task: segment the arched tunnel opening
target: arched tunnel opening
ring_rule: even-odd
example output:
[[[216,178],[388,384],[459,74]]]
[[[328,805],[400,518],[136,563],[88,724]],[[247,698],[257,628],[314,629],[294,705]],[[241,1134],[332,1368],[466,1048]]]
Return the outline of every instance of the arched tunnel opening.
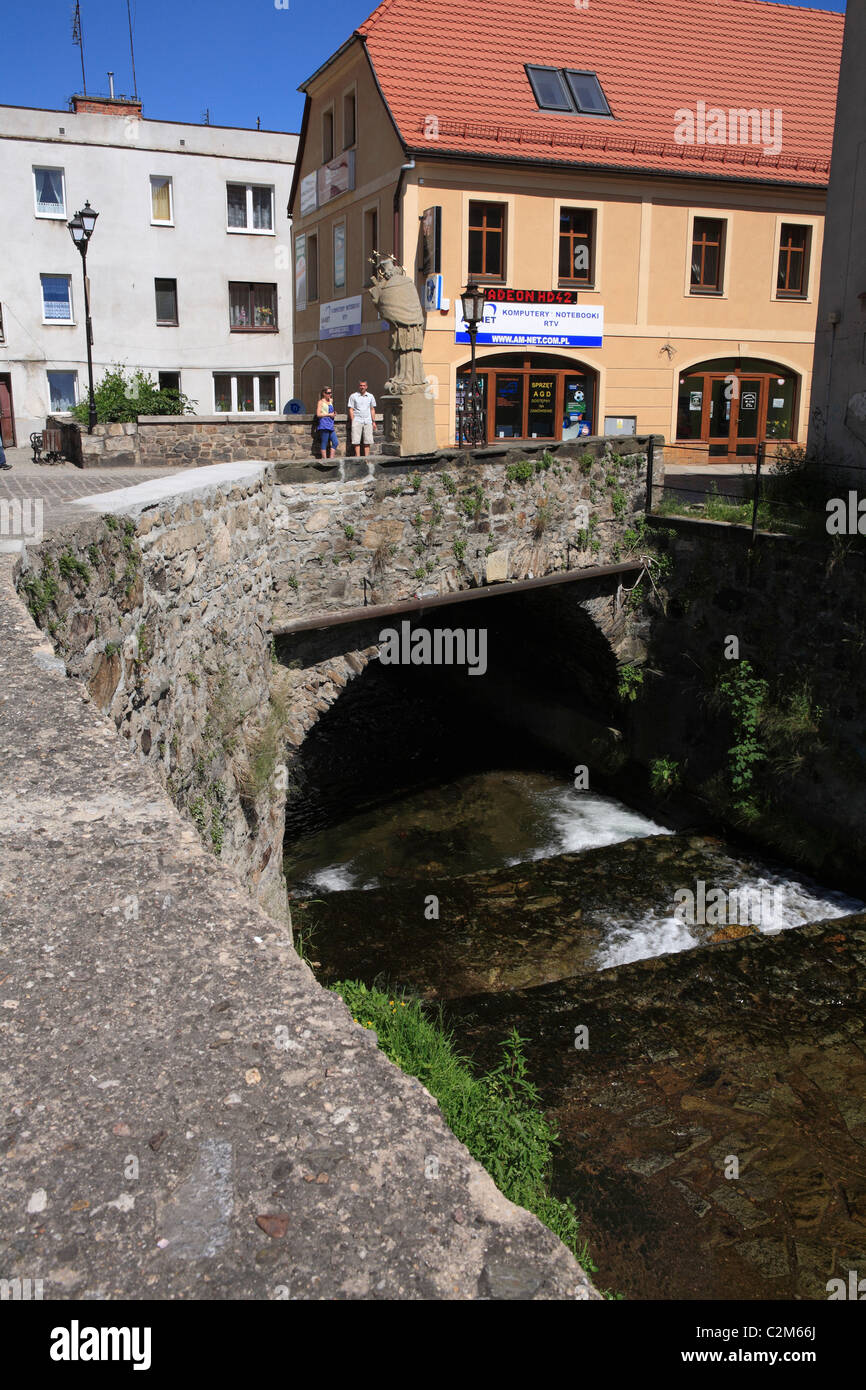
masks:
[[[600,791],[616,763],[619,714],[617,663],[612,644],[620,631],[611,583],[530,591],[278,638],[279,661],[302,670],[380,643],[383,632],[391,631],[403,642],[423,631],[429,633],[433,652],[435,632],[468,633],[466,665],[370,662],[320,716],[292,760],[286,811],[286,863],[289,883],[302,882],[316,857],[339,857],[341,825],[352,839],[380,824],[379,850],[386,872],[402,873],[411,859],[457,874],[507,861],[509,848],[518,852],[529,831],[527,797],[571,786],[576,765],[591,767],[593,787]],[[390,820],[388,809],[400,803],[405,814]]]

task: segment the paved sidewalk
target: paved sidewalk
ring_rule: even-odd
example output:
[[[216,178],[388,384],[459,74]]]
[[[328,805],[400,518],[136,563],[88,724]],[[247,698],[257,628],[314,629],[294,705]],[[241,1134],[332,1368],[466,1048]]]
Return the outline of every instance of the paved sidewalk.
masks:
[[[76,498],[112,491],[183,471],[171,466],[158,469],[129,468],[125,469],[80,469],[69,463],[54,465],[37,465],[33,463],[30,449],[7,449],[7,460],[13,464],[11,471],[0,471],[0,500],[43,500],[43,530],[47,534],[68,522],[81,518],[81,509],[71,505]]]

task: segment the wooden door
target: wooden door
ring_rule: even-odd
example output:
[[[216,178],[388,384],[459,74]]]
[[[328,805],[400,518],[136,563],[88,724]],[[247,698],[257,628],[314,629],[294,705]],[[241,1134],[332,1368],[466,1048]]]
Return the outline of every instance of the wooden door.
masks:
[[[5,447],[14,447],[16,443],[12,397],[11,378],[10,374],[0,375],[0,431],[2,431],[2,440]]]

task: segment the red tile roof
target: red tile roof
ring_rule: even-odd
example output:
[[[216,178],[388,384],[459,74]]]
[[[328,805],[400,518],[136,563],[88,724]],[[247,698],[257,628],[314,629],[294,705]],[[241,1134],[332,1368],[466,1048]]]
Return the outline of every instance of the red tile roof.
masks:
[[[759,0],[590,0],[586,8],[567,0],[385,0],[359,28],[387,103],[406,146],[412,150],[606,167],[823,186],[828,178],[844,20],[840,14]],[[768,155],[759,145],[679,144],[674,141],[677,108],[696,110],[701,100],[709,107],[782,111],[782,150]],[[616,120],[539,111],[524,68],[524,63],[596,71]],[[438,119],[438,139],[424,134],[430,116]]]

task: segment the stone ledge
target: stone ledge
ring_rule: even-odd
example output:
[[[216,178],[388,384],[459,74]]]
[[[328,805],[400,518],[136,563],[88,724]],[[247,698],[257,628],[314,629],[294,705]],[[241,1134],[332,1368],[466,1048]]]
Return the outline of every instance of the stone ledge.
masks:
[[[193,827],[176,812],[156,779],[62,673],[13,589],[11,559],[0,560],[0,706],[3,718],[0,895],[3,904],[0,1084],[7,1105],[0,1226],[3,1277],[41,1277],[47,1299],[270,1299],[287,1295],[293,1299],[597,1299],[598,1295],[569,1253],[534,1217],[509,1203],[446,1126],[425,1088],[390,1064],[337,998],[321,989],[277,924],[250,901],[238,879],[202,850]],[[439,1160],[439,1179],[425,1180],[426,1158]]]

